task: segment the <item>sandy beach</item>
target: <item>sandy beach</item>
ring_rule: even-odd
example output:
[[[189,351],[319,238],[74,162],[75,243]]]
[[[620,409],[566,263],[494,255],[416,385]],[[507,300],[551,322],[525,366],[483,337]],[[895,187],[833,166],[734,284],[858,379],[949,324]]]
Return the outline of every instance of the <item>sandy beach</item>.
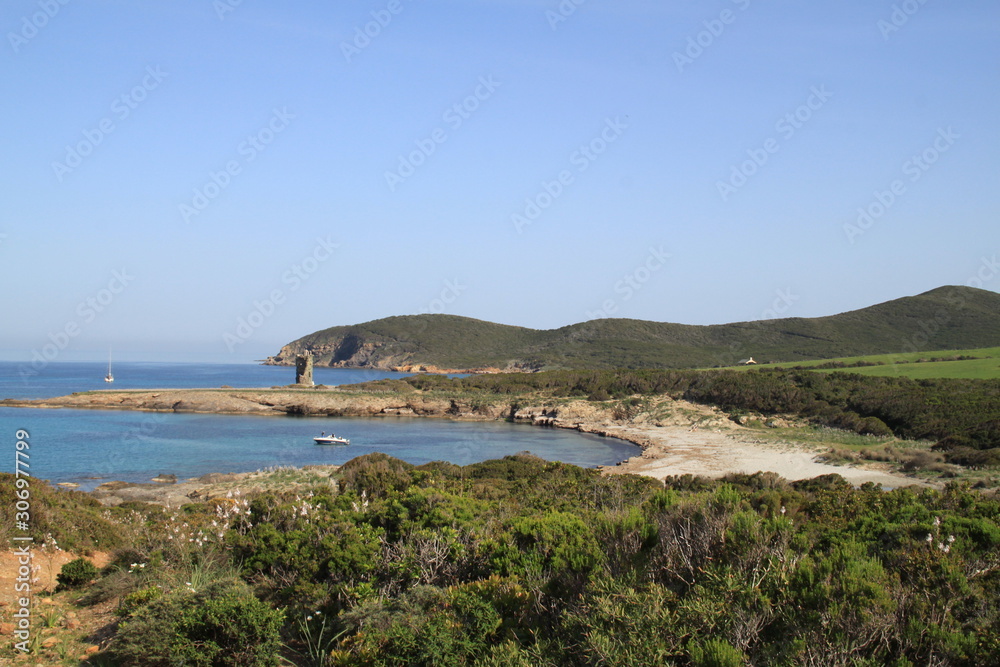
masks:
[[[666,476],[688,474],[716,478],[733,472],[752,473],[760,471],[773,472],[791,481],[835,473],[857,486],[870,481],[882,486],[895,488],[912,485],[929,486],[935,485],[908,476],[858,467],[832,465],[815,460],[823,449],[783,443],[768,442],[755,437],[749,429],[695,429],[679,426],[627,426],[601,429],[606,435],[631,441],[643,447],[643,453],[618,465],[602,468],[608,474],[639,474],[661,479]]]

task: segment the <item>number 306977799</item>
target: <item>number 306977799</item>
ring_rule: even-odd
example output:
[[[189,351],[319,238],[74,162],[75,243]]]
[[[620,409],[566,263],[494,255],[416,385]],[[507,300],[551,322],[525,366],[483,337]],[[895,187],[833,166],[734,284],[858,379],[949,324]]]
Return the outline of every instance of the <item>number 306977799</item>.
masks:
[[[30,519],[30,473],[29,454],[30,446],[28,441],[30,436],[27,431],[20,429],[14,434],[17,438],[15,456],[15,495],[17,499],[15,503],[15,520],[17,527],[23,530],[27,530],[27,524]]]

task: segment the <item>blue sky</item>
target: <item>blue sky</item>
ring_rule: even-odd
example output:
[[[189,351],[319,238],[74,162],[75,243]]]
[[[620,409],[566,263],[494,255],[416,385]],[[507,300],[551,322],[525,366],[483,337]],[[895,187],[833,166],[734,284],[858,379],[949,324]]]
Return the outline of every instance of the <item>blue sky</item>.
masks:
[[[58,360],[103,359],[110,344],[121,359],[248,361],[275,353],[283,343],[319,329],[400,314],[444,312],[536,328],[553,328],[602,316],[702,324],[840,312],[950,284],[974,284],[998,292],[1000,109],[1000,5],[988,1],[660,2],[641,0],[354,0],[347,2],[8,0],[0,11],[4,206],[0,210],[0,265],[4,281],[0,357],[21,362],[44,350]]]

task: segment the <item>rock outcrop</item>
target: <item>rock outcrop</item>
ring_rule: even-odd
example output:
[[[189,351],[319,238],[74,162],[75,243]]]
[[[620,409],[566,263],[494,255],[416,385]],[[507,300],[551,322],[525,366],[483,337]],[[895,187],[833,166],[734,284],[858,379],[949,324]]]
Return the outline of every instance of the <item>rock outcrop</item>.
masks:
[[[311,344],[307,342],[297,341],[284,346],[277,355],[266,359],[263,365],[276,365],[287,366],[294,365],[298,356],[308,353],[312,355],[315,365],[334,368],[364,368],[390,370],[398,366],[413,363],[412,355],[399,350],[397,346],[391,346],[389,341],[365,340],[355,334],[347,334],[321,344]]]

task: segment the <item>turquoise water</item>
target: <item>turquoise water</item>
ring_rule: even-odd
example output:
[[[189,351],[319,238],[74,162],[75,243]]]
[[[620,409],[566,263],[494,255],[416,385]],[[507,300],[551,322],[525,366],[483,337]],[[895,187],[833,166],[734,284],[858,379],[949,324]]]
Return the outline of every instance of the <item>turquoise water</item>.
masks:
[[[31,475],[54,482],[75,482],[87,491],[110,479],[144,483],[159,474],[174,474],[183,479],[213,472],[245,472],[276,466],[339,464],[360,455],[378,451],[417,464],[441,459],[463,465],[528,450],[543,458],[586,466],[616,463],[639,452],[637,446],[622,441],[571,431],[495,422],[459,422],[441,419],[389,418],[378,419],[205,415],[117,411],[0,408],[0,449],[11,453],[0,458],[2,471],[13,472],[15,433],[20,428],[29,432]],[[116,375],[115,388],[125,388],[118,378],[143,369],[143,376],[131,379],[138,388],[217,386],[269,386],[287,383],[292,369],[254,366],[225,366],[200,374],[185,364],[124,365]],[[48,376],[36,377],[34,383],[18,390],[19,377],[1,374],[0,397],[22,397],[59,395],[88,388],[80,385],[98,383],[93,388],[106,388],[99,364],[50,364]],[[359,371],[319,369],[316,381],[333,385],[398,374],[364,372],[367,376],[357,380]],[[351,439],[349,446],[316,446],[311,439],[325,430]]]

